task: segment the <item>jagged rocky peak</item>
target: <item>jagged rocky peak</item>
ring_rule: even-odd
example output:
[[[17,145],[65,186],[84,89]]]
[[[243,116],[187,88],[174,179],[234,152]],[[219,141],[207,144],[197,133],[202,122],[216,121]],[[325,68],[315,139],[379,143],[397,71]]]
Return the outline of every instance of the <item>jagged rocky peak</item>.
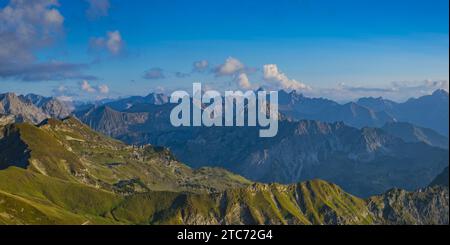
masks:
[[[303,94],[300,93],[295,90],[290,91],[280,90],[278,92],[278,101],[280,105],[284,105],[291,104],[291,105],[295,104],[299,102],[304,98]]]
[[[22,96],[24,100],[26,100],[32,103],[36,106],[40,108],[45,113],[51,117],[60,119],[64,118],[68,116],[72,113],[73,109],[71,105],[69,103],[61,101],[56,98],[52,97],[45,97],[40,95],[32,94],[28,94],[24,96]]]
[[[381,195],[372,197],[368,199],[368,206],[370,211],[373,215],[376,223],[388,225],[399,225],[412,224],[416,225],[449,224],[449,194],[448,187],[440,186],[435,186],[416,190],[418,191],[410,192],[404,190],[395,188]]]
[[[0,95],[0,113],[8,115],[15,115],[16,121],[21,122],[30,122],[35,124],[39,123],[43,120],[49,116],[29,101],[23,99],[19,96],[14,93],[6,93]]]
[[[148,100],[148,103],[152,104],[159,105],[165,104],[169,102],[169,97],[166,95],[162,93],[150,93],[144,98]]]
[[[317,134],[325,135],[334,133],[337,130],[345,126],[343,122],[329,123],[313,120],[302,120],[297,123],[296,124],[296,131],[295,131],[297,135],[304,135],[308,134],[312,135]]]

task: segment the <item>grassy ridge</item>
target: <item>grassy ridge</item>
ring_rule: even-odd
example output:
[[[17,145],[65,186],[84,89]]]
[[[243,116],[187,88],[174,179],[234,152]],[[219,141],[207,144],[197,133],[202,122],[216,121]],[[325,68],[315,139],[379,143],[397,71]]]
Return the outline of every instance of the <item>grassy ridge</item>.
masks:
[[[235,189],[216,194],[157,193],[149,193],[129,197],[113,211],[113,216],[122,221],[131,221],[142,224],[257,224],[370,224],[373,220],[367,208],[364,200],[352,196],[342,191],[339,187],[321,180],[315,180],[295,185],[286,186],[274,184],[270,185],[256,184],[246,188]]]
[[[0,171],[0,188],[1,192],[0,203],[0,213],[4,213],[2,221],[8,223],[39,224],[81,224],[86,222],[93,223],[108,223],[115,222],[109,217],[109,211],[123,199],[119,196],[109,192],[97,189],[84,185],[61,180],[57,178],[50,177],[19,168],[12,167],[5,170]]]
[[[126,197],[99,189],[46,176],[18,168],[12,167],[0,172],[0,222],[7,224],[159,224],[321,224],[354,223],[359,224],[370,223],[371,218],[365,207],[365,202],[344,192],[334,185],[318,180],[290,186],[254,184],[249,187],[229,190],[219,193],[206,194],[153,191],[131,195]]]

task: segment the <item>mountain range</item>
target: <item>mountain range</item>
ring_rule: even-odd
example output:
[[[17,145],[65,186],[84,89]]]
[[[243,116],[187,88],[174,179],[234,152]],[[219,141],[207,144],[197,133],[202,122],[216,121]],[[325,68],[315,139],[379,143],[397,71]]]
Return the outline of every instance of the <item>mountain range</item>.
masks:
[[[383,111],[376,111],[354,102],[350,102],[345,104],[340,104],[334,101],[322,98],[308,98],[294,91],[288,93],[284,91],[279,91],[279,111],[286,116],[294,120],[317,120],[325,122],[337,122],[341,121],[350,126],[359,128],[366,127],[379,127],[388,122],[396,122],[395,118]]]
[[[37,125],[26,123],[13,123],[2,126],[3,136],[0,140],[0,223],[5,224],[448,224],[448,186],[438,183],[410,192],[398,189],[364,199],[359,198],[347,193],[337,185],[321,180],[312,180],[290,185],[256,183],[222,169],[214,168],[192,169],[177,160],[168,149],[149,145],[130,146],[96,132],[74,118],[69,117],[63,120],[47,119]]]
[[[448,92],[439,90],[430,95],[398,103],[380,98],[364,98],[344,104],[321,98],[308,98],[299,93],[279,91],[280,117],[278,135],[272,138],[259,138],[257,127],[230,127],[216,128],[194,127],[172,127],[169,118],[170,112],[175,105],[168,103],[168,97],[162,94],[103,100],[95,103],[69,103],[33,94],[18,96],[12,93],[0,94],[0,223],[47,224],[242,224],[448,224],[448,123]]]
[[[350,126],[358,128],[369,127],[383,127],[386,123],[401,122],[407,122],[419,127],[431,129],[444,136],[448,137],[449,110],[449,93],[444,90],[436,90],[433,94],[410,99],[402,103],[395,102],[381,97],[375,98],[371,97],[361,98],[356,101],[343,104],[324,98],[309,98],[295,91],[288,92],[279,90],[279,110],[284,117],[294,120],[315,120],[332,123],[341,121]],[[55,98],[32,94],[17,96],[12,93],[0,94],[0,114],[15,114],[19,119],[38,124],[44,116],[56,118],[63,118],[71,114],[80,114],[96,107],[106,106],[116,111],[124,112],[128,111],[139,112],[147,110],[138,107],[149,107],[153,105],[168,105],[169,97],[161,93],[151,93],[146,96],[133,96],[124,98],[103,100],[93,103],[62,102]],[[31,107],[30,103],[40,110]],[[26,110],[30,111],[27,116]]]
[[[398,103],[381,98],[363,98],[358,100],[357,103],[378,112],[385,112],[393,117],[400,122],[408,122],[416,125],[434,130],[440,134],[448,137],[449,133],[449,94],[446,90],[436,90],[433,94],[424,96],[417,98],[412,98],[403,103]]]
[[[107,106],[94,107],[77,115],[83,122],[100,132],[131,144],[150,144],[168,147],[180,160],[193,167],[210,166],[221,167],[240,174],[254,181],[292,183],[315,178],[321,178],[338,184],[351,193],[363,197],[381,193],[393,187],[398,187],[413,190],[430,182],[448,163],[448,139],[432,130],[406,123],[394,122],[387,123],[381,128],[353,128],[341,122],[331,123],[309,120],[281,120],[277,137],[264,139],[259,138],[257,128],[247,127],[217,128],[174,127],[170,124],[169,115],[173,105],[169,104],[158,105],[148,104],[137,104],[124,111],[117,111]]]

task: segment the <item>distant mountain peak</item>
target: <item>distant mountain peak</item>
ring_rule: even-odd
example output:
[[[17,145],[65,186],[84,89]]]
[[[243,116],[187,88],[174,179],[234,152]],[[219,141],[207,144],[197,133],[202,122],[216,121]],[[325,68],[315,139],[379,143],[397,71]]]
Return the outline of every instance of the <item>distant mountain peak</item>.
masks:
[[[435,91],[434,91],[432,95],[435,96],[447,96],[447,97],[449,96],[449,92],[443,89],[439,89]]]

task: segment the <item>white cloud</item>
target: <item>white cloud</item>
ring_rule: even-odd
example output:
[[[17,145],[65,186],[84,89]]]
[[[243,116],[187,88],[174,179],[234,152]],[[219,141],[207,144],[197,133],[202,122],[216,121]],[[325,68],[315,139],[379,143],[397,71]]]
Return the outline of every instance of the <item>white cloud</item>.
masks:
[[[108,16],[108,13],[111,6],[109,0],[85,0],[88,2],[89,6],[87,10],[86,9],[86,14],[88,17],[88,18],[92,20],[97,18],[102,17]]]
[[[266,64],[263,68],[263,74],[264,80],[265,80],[271,83],[277,87],[277,88],[287,90],[297,90],[299,91],[304,90],[308,90],[311,88],[310,87],[304,84],[293,79],[289,79],[286,75],[279,70],[276,64]]]
[[[117,31],[108,32],[107,47],[110,52],[115,55],[120,53],[122,49],[123,45],[123,41],[120,32],[116,30]]]
[[[43,49],[49,47],[62,36],[64,29],[64,18],[59,10],[59,4],[57,0],[12,0],[7,4],[1,4],[0,11],[0,78],[9,77],[15,78],[26,81],[40,81],[74,79],[86,79],[86,75],[82,74],[81,70],[88,66],[84,64],[76,64],[61,62],[55,60],[39,61],[36,53]]]
[[[442,89],[448,91],[449,91],[449,81],[447,80],[433,80],[427,79],[429,80],[417,81],[397,81],[390,83],[392,84],[392,88],[397,91],[401,90],[405,91],[406,90],[414,90],[421,91],[425,93],[427,93],[431,90],[433,91],[438,89]]]
[[[56,97],[57,100],[64,102],[72,102],[74,100],[73,97],[69,96],[65,96],[64,95]]]
[[[431,94],[435,91],[441,89],[448,91],[449,87],[449,83],[448,80],[423,80],[421,81],[397,81],[386,84],[383,86],[370,86],[366,85],[364,86],[348,85],[344,83],[339,83],[336,87],[322,88],[317,88],[312,91],[308,91],[309,96],[330,98],[342,102],[346,102],[358,99],[362,97],[383,97],[383,98],[401,102],[413,97],[419,97]]]
[[[103,94],[108,94],[109,92],[109,87],[107,85],[103,84],[98,86],[98,91]]]
[[[238,59],[232,57],[228,57],[225,62],[217,67],[216,66],[215,72],[216,76],[225,76],[234,75],[245,68],[244,64],[239,61]]]
[[[90,50],[100,52],[104,50],[108,51],[110,54],[114,55],[118,55],[123,51],[124,43],[121,34],[118,30],[114,30],[116,31],[110,31],[106,33],[106,37],[103,37],[91,38],[90,45]]]
[[[87,80],[83,80],[80,85],[82,90],[89,93],[95,93],[96,91],[96,89],[91,86]]]
[[[50,25],[53,25],[58,26],[62,25],[64,21],[64,17],[62,16],[58,10],[54,9],[51,9],[45,13],[45,22]]]
[[[8,61],[20,63],[33,61],[36,57],[33,53],[37,48],[49,45],[54,38],[62,32],[62,25],[65,20],[57,8],[59,6],[57,0],[24,1],[13,0],[1,10],[0,11],[0,63]]]
[[[206,60],[202,60],[198,61],[195,61],[193,64],[193,71],[196,72],[203,72],[207,70],[209,66],[209,62]]]
[[[62,93],[66,92],[68,90],[66,86],[62,85],[60,85],[56,90],[57,92]]]
[[[245,89],[251,89],[252,87],[252,86],[246,73],[240,73],[236,78],[237,83],[240,88]]]

